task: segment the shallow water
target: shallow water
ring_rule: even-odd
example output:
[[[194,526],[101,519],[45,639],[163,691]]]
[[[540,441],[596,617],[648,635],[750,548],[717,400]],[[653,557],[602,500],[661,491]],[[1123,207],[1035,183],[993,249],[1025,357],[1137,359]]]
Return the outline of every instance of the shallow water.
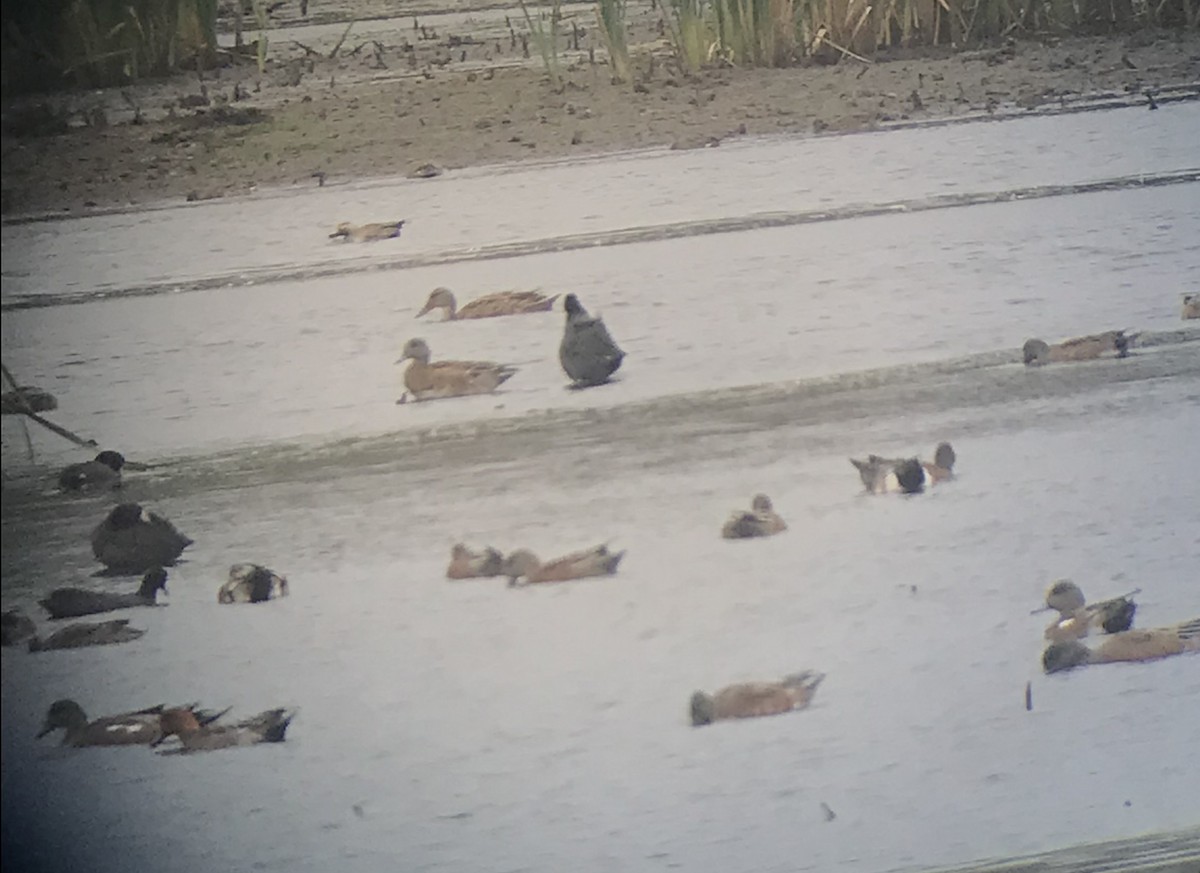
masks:
[[[198,542],[171,576],[169,607],[130,613],[149,633],[133,645],[3,658],[3,860],[32,869],[316,870],[841,870],[865,873],[1007,855],[1194,826],[1200,819],[1199,657],[1040,676],[1042,616],[1030,616],[1049,580],[1070,575],[1097,598],[1140,587],[1138,625],[1166,625],[1200,613],[1200,487],[1188,473],[1200,427],[1200,331],[1178,328],[1178,297],[1200,266],[1195,185],[1184,184],[422,268],[11,311],[3,318],[4,360],[20,378],[59,395],[55,420],[162,467],[128,477],[122,496],[162,511]],[[47,464],[86,455],[35,435],[40,467],[24,462],[20,425],[4,420],[3,603],[37,615],[36,596],[64,582],[124,590],[133,580],[95,580],[86,538],[112,497],[65,499],[50,492]],[[280,704],[301,708],[285,745],[164,759],[144,749],[65,751],[32,738],[50,701],[67,695],[95,716],[164,701],[198,700],[245,714]],[[562,315],[425,325],[411,318],[434,283],[474,293],[515,285],[574,291],[604,316],[630,357],[616,384],[568,393],[554,359]],[[606,539],[629,552],[616,579],[511,591],[499,580],[446,583],[448,548],[458,540],[551,555]],[[400,343],[421,334],[439,355],[517,361],[523,370],[495,397],[395,407]],[[808,712],[692,730],[684,714],[691,690],[807,669],[829,674]],[[959,480],[916,499],[862,497],[847,455],[929,452],[940,438],[955,443]],[[1056,338],[1117,325],[1147,332],[1131,358],[1027,371],[1015,353],[1029,334]],[[112,278],[81,265],[108,257],[125,281],[214,269],[199,256],[147,265],[117,226],[62,277],[85,291]],[[261,607],[218,607],[214,592],[231,562],[257,559],[289,575],[293,596]],[[727,512],[768,491],[791,529],[767,541],[729,544],[715,536]],[[67,223],[4,227],[5,258],[38,232],[63,266],[73,260]],[[174,222],[208,241],[206,211],[110,217],[145,227]],[[247,203],[290,220],[325,193]],[[973,130],[980,149],[1022,123],[941,130],[942,139]],[[281,249],[249,244],[246,263],[273,264]],[[475,177],[480,213],[492,208],[493,179]],[[836,203],[855,201],[857,181],[841,173]],[[470,232],[479,246],[505,237],[479,221]],[[869,136],[842,138],[843,149],[889,146]],[[1012,138],[1012,167],[1037,164]],[[1064,180],[1048,166],[1038,184]]]

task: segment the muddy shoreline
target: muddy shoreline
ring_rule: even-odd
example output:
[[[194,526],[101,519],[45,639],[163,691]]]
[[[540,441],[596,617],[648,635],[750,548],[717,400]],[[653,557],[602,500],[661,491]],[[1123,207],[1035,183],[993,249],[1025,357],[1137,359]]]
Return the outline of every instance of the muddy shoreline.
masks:
[[[563,86],[552,88],[538,59],[526,59],[510,19],[501,12],[454,18],[453,24],[419,31],[413,18],[359,25],[362,32],[339,43],[344,28],[298,28],[294,40],[272,31],[272,59],[263,73],[245,56],[225,68],[127,88],[22,100],[4,106],[3,205],[4,215],[60,214],[239,195],[267,187],[313,186],[330,182],[408,174],[429,163],[442,170],[529,159],[587,155],[645,147],[701,148],[738,136],[847,132],[935,120],[1069,110],[1104,101],[1137,103],[1200,98],[1200,32],[1145,32],[1108,38],[1046,38],[951,54],[941,50],[881,55],[873,65],[846,60],[836,65],[770,70],[714,69],[689,78],[676,69],[647,8],[638,13],[637,82],[614,85],[589,28],[579,28],[574,48],[563,53]]]

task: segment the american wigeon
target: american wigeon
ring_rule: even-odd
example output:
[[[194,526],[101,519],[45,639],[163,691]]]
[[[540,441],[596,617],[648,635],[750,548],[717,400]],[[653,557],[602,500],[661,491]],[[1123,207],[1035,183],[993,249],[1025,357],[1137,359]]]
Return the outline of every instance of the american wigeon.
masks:
[[[1048,587],[1045,597],[1045,606],[1036,610],[1031,614],[1052,610],[1059,612],[1059,618],[1048,626],[1045,632],[1045,639],[1056,642],[1080,639],[1087,636],[1090,630],[1099,629],[1106,633],[1115,633],[1128,630],[1132,625],[1137,606],[1131,599],[1138,590],[1122,596],[1088,604],[1080,588],[1070,580],[1058,580]]]
[[[1200,293],[1183,294],[1181,316],[1183,320],[1200,319]]]
[[[764,494],[757,494],[752,501],[751,511],[734,511],[722,529],[722,537],[728,539],[765,537],[787,530],[786,522],[774,511],[770,498]]]
[[[361,225],[354,225],[348,222],[339,223],[334,232],[329,235],[331,239],[340,238],[346,241],[355,242],[363,242],[376,241],[398,237],[405,222],[401,220],[396,222],[380,223],[373,223]]]
[[[101,613],[120,609],[147,606],[157,606],[156,597],[159,590],[166,592],[167,572],[161,568],[153,568],[145,573],[138,591],[133,593],[117,593],[72,587],[56,589],[39,602],[47,611],[53,619],[69,618]]]
[[[161,735],[150,744],[157,746],[173,735],[179,738],[183,751],[207,751],[258,744],[266,742],[275,743],[284,741],[287,728],[295,715],[294,711],[280,708],[266,711],[232,725],[202,724],[190,711],[177,709],[163,711],[160,717]]]
[[[157,514],[146,510],[136,503],[122,503],[114,508],[103,522],[96,527],[91,536],[93,554],[107,569],[110,574],[131,575],[143,573],[152,568],[172,566],[193,540],[181,534],[168,520]]]
[[[417,314],[418,318],[435,309],[444,309],[444,320],[478,319],[549,311],[559,295],[548,297],[537,291],[505,291],[482,296],[458,308],[454,294],[448,288],[440,287],[431,292],[425,304]]]
[[[61,728],[64,732],[62,745],[75,747],[109,745],[151,744],[161,738],[161,717],[168,709],[162,705],[123,714],[105,717],[89,722],[83,708],[71,699],[60,699],[50,706],[41,729],[37,735],[39,739]],[[175,709],[188,713],[199,725],[206,725],[221,717],[227,710],[215,713],[195,709],[195,704]]]
[[[129,627],[129,619],[117,619],[102,622],[90,623],[75,623],[56,631],[44,639],[36,636],[29,640],[28,648],[30,652],[36,652],[92,646],[118,644],[138,639],[145,634],[144,630]]]
[[[408,393],[399,401],[403,403],[409,393],[416,401],[491,393],[515,374],[518,368],[487,362],[459,361],[452,360],[430,363],[431,352],[425,340],[414,338],[405,343],[402,356],[396,363],[411,361],[404,374],[404,383]]]
[[[1071,640],[1051,643],[1043,652],[1043,667],[1046,673],[1053,673],[1091,664],[1150,661],[1185,653],[1200,651],[1200,617],[1175,626],[1142,630],[1129,630],[1102,637],[1096,645],[1091,647],[1077,640]]]
[[[1040,339],[1029,339],[1023,346],[1023,359],[1026,366],[1041,365],[1048,363],[1093,360],[1109,352],[1114,352],[1116,357],[1121,358],[1126,357],[1131,343],[1134,337],[1126,335],[1124,330],[1113,330],[1102,333],[1073,338],[1051,345]]]
[[[609,552],[606,543],[543,563],[529,550],[521,549],[510,553],[503,562],[502,573],[509,578],[509,586],[567,581],[584,578],[611,575],[616,573],[625,551]],[[517,582],[523,578],[524,583]]]
[[[601,317],[591,317],[574,294],[567,294],[564,300],[566,320],[559,352],[561,366],[570,379],[572,388],[586,388],[606,383],[621,365],[625,354],[614,342]]]
[[[886,458],[872,454],[865,460],[851,458],[850,462],[857,468],[866,491],[873,494],[890,493],[903,493],[910,494],[921,493],[927,485],[934,485],[953,479],[956,455],[949,442],[942,442],[936,447],[933,462],[924,462],[915,457],[906,459]]]
[[[64,491],[84,491],[119,488],[121,484],[121,471],[125,463],[125,458],[119,452],[108,450],[99,453],[92,461],[69,465],[61,472],[58,480],[60,489]]]
[[[287,596],[289,592],[287,579],[266,567],[252,563],[239,563],[232,565],[226,582],[221,585],[218,592],[218,603],[224,604],[265,602],[273,598]]]
[[[4,646],[11,646],[16,645],[36,634],[36,626],[32,620],[18,609],[4,611],[0,617],[0,643]]]
[[[786,676],[778,682],[749,682],[730,685],[711,695],[697,690],[690,700],[690,713],[693,726],[703,726],[719,720],[770,716],[807,708],[825,675],[811,670]]]
[[[447,568],[446,575],[448,579],[460,579],[494,577],[502,574],[503,557],[499,551],[488,546],[482,552],[474,552],[461,543],[453,545],[451,559]]]

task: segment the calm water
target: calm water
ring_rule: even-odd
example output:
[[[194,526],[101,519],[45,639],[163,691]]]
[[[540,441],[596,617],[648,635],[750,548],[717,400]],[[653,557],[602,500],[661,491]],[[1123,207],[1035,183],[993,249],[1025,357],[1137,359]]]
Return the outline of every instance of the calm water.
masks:
[[[50,870],[530,871],[595,870],[879,871],[1002,856],[1200,823],[1200,657],[1042,677],[1038,665],[1045,616],[1030,616],[1048,580],[1070,575],[1095,597],[1140,588],[1138,624],[1158,626],[1200,614],[1200,486],[1191,473],[1200,421],[1200,330],[1178,328],[1178,296],[1200,273],[1200,217],[1192,184],[450,265],[14,311],[3,318],[5,364],[60,397],[55,420],[160,468],[130,477],[122,498],[146,501],[198,541],[172,576],[170,606],[131,614],[148,635],[128,646],[36,655],[6,649],[2,658],[4,862]],[[228,270],[228,260],[156,246],[165,225],[212,245],[227,219],[271,227],[279,242],[244,242],[238,256],[249,268],[339,257],[349,249],[310,246],[323,228],[328,190],[246,203],[96,219],[87,246],[74,246],[82,222],[4,227],[5,300],[35,286],[122,287]],[[39,615],[34,599],[55,584],[130,585],[91,579],[87,535],[113,498],[64,499],[49,491],[53,463],[87,456],[35,433],[38,465],[28,464],[19,423],[4,420],[3,603]],[[96,716],[162,701],[200,700],[246,713],[281,704],[301,708],[285,745],[201,756],[163,758],[143,749],[66,751],[32,738],[50,701],[67,695]],[[554,358],[561,313],[467,324],[415,324],[411,316],[435,283],[470,294],[512,286],[574,291],[601,312],[630,356],[620,382],[592,392],[565,392]],[[1040,164],[1039,137],[1073,146],[1072,125],[1087,123],[1119,139],[1149,114],[1109,114],[836,140],[905,161],[910,134],[972,154],[993,148],[1032,185],[1128,172],[1128,155]],[[782,208],[751,168],[834,140],[544,167],[534,175],[618,176],[652,160],[666,205],[627,212],[620,195],[588,205],[614,227],[677,220],[703,159],[748,173],[737,202],[692,201],[694,219]],[[604,540],[630,551],[616,579],[510,592],[497,579],[448,584],[442,577],[450,546],[458,540],[550,555]],[[420,334],[438,355],[516,361],[523,370],[496,397],[397,407],[399,345]],[[829,674],[809,712],[691,730],[685,708],[692,690],[810,668]],[[919,499],[863,498],[847,454],[928,452],[943,437],[959,450],[960,480]],[[1056,337],[1116,326],[1149,331],[1131,359],[1026,371],[1014,353],[1028,335]],[[522,169],[453,180],[479,211],[457,238],[413,235],[413,248],[485,244],[510,238],[493,206]],[[256,559],[289,575],[294,596],[262,607],[219,608],[214,593],[231,562]],[[791,527],[769,541],[730,544],[716,537],[724,517],[763,489]],[[935,193],[939,181],[918,169],[874,193],[844,171],[823,179],[832,205]],[[1178,168],[1170,137],[1136,153],[1148,173]],[[985,161],[954,184],[989,191],[1007,177]],[[385,218],[388,192],[435,190],[397,185],[352,193]],[[461,215],[430,197],[428,223],[449,228]],[[531,228],[543,236],[583,226],[582,196],[575,217]],[[10,252],[44,252],[13,273]]]

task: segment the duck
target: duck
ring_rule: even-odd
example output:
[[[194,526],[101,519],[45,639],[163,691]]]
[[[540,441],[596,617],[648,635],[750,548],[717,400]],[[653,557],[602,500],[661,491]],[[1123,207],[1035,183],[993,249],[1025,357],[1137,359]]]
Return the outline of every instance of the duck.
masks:
[[[60,490],[67,492],[83,492],[102,489],[115,489],[121,487],[121,471],[125,464],[125,457],[120,453],[109,449],[101,452],[91,461],[69,465],[61,471],[58,480]]]
[[[810,704],[818,687],[824,678],[824,673],[807,671],[791,674],[776,682],[747,682],[730,685],[711,695],[697,690],[689,701],[692,726],[704,726],[720,720],[770,716],[803,709]]]
[[[72,587],[59,588],[53,591],[45,598],[39,601],[53,619],[71,618],[107,612],[127,608],[157,605],[156,598],[159,589],[166,593],[167,572],[161,568],[153,568],[145,573],[138,591],[133,593],[117,593]]]
[[[483,296],[467,303],[461,309],[457,307],[455,295],[448,288],[440,287],[432,291],[424,305],[415,317],[419,318],[432,310],[440,308],[444,310],[443,321],[486,318],[549,311],[559,295],[547,296],[537,291],[504,291]]]
[[[1091,647],[1078,640],[1053,641],[1045,650],[1042,658],[1044,671],[1048,674],[1070,670],[1080,666],[1109,663],[1149,661],[1191,652],[1200,652],[1200,617],[1174,626],[1140,630],[1126,630],[1103,637],[1101,642]]]
[[[756,494],[752,501],[750,512],[734,511],[722,529],[722,537],[728,539],[763,537],[772,535],[786,530],[787,526],[783,519],[774,511],[770,498],[764,494]]]
[[[276,743],[284,741],[287,729],[296,712],[277,707],[232,725],[204,724],[194,713],[184,709],[163,710],[159,720],[160,736],[151,742],[151,746],[157,746],[171,736],[178,736],[183,752],[208,751],[257,744],[267,742]]]
[[[460,579],[494,577],[502,574],[503,556],[499,551],[488,546],[482,552],[474,552],[462,543],[453,545],[451,557],[446,573],[448,579]]]
[[[73,747],[117,745],[150,745],[162,738],[161,719],[165,713],[173,711],[187,712],[198,724],[207,725],[224,715],[228,710],[214,713],[196,709],[195,704],[171,709],[160,705],[141,710],[100,718],[90,723],[81,705],[70,699],[59,699],[50,706],[41,729],[35,738],[41,739],[59,728],[65,732],[61,745]]]
[[[1200,293],[1183,294],[1181,316],[1183,320],[1200,319]]]
[[[1045,597],[1045,606],[1036,610],[1032,614],[1052,610],[1059,612],[1059,617],[1046,628],[1045,639],[1055,642],[1080,639],[1088,635],[1089,631],[1094,628],[1110,634],[1128,630],[1132,627],[1136,605],[1131,599],[1140,589],[1122,596],[1088,604],[1079,586],[1070,580],[1063,579],[1053,583],[1048,587]]]
[[[942,441],[935,449],[933,462],[924,462],[915,457],[904,459],[885,458],[872,454],[865,460],[851,458],[850,462],[856,467],[867,492],[874,494],[899,492],[909,494],[921,493],[927,484],[934,485],[953,479],[956,455],[950,443]]]
[[[194,541],[179,532],[168,520],[157,514],[145,510],[137,503],[122,503],[112,509],[106,519],[94,529],[91,539],[93,554],[106,568],[107,573],[113,575],[136,575],[157,567],[173,566],[181,554]]]
[[[407,391],[399,402],[403,404],[410,393],[416,401],[491,393],[518,372],[516,367],[486,362],[458,361],[450,360],[430,363],[431,352],[424,339],[414,338],[405,343],[402,356],[396,363],[411,361],[404,375],[404,383]]]
[[[288,579],[265,567],[254,563],[237,563],[230,568],[227,581],[220,586],[218,593],[218,603],[224,604],[243,603],[258,603],[288,595]]]
[[[5,610],[0,616],[0,645],[7,646],[14,646],[36,635],[36,624],[19,609]]]
[[[129,619],[116,619],[107,621],[90,623],[74,623],[56,631],[44,640],[36,636],[29,640],[28,651],[35,652],[76,648],[98,645],[116,644],[136,640],[145,634],[145,630],[129,627]]]
[[[376,241],[398,237],[405,220],[395,222],[354,225],[348,222],[339,223],[334,232],[329,235],[330,239],[341,238],[346,241],[353,242],[365,242]]]
[[[1129,348],[1134,336],[1126,336],[1125,330],[1112,330],[1101,333],[1073,338],[1051,345],[1040,339],[1030,339],[1023,345],[1023,361],[1026,366],[1035,366],[1058,362],[1093,360],[1111,351],[1119,358],[1127,357]]]
[[[571,388],[577,389],[597,386],[608,382],[621,365],[625,354],[614,342],[601,317],[591,317],[575,295],[569,292],[564,299],[566,318],[564,332],[560,345],[559,355],[562,368],[571,381]]]
[[[522,585],[564,581],[615,574],[626,551],[610,552],[606,543],[543,563],[530,550],[520,549],[509,554],[504,560],[501,573],[509,578],[509,587]],[[523,577],[525,582],[517,583]]]

